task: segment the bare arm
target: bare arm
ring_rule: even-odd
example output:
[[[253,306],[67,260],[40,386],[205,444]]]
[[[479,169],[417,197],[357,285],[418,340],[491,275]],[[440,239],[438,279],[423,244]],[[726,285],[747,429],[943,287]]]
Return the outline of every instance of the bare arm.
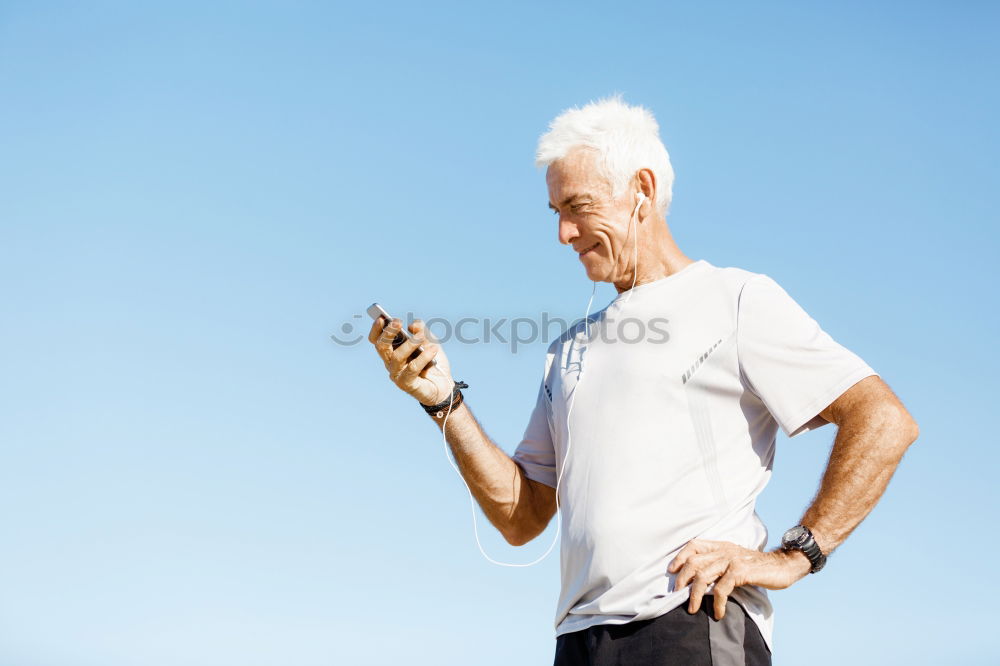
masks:
[[[553,488],[527,478],[521,467],[486,435],[464,401],[447,419],[446,439],[462,474],[472,493],[488,518],[510,544],[517,546],[527,543],[543,531],[555,512],[555,493]],[[444,420],[434,419],[442,428]]]
[[[829,556],[871,511],[882,495],[906,450],[916,439],[919,433],[917,424],[889,387],[876,375],[858,382],[819,414],[829,422],[836,423],[838,428],[830,458],[817,495],[800,522],[810,528],[823,553]],[[692,584],[689,610],[699,608],[708,585],[714,583],[715,611],[718,618],[723,616],[727,597],[736,586],[753,584],[772,589],[786,588],[809,573],[810,563],[801,551],[760,553],[728,542],[691,540],[668,567],[670,572],[677,573],[676,588]]]
[[[838,429],[830,458],[817,495],[800,522],[809,527],[824,554],[830,555],[871,511],[881,497],[908,447],[917,439],[920,431],[915,421],[889,387],[876,375],[860,381],[819,414],[826,420],[837,425]]]
[[[555,512],[555,493],[553,488],[526,478],[522,469],[514,460],[492,442],[477,422],[464,400],[446,419],[431,417],[439,426],[448,428],[445,436],[462,475],[486,516],[510,544],[517,546],[528,542],[543,531]],[[417,319],[408,327],[416,338],[392,349],[391,342],[402,326],[401,320],[395,319],[383,328],[383,321],[376,321],[373,325],[369,337],[395,384],[423,404],[432,405],[440,403],[450,395],[454,384],[447,358],[439,345],[426,343],[423,323]],[[419,345],[425,350],[413,360],[408,359]],[[430,358],[437,358],[436,366],[429,366]]]

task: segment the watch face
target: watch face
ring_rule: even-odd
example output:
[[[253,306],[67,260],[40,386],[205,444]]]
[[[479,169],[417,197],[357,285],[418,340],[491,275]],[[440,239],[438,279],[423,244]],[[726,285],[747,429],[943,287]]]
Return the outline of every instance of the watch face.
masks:
[[[806,537],[806,532],[803,526],[799,525],[787,530],[782,537],[782,543],[790,545],[792,544],[799,545]]]

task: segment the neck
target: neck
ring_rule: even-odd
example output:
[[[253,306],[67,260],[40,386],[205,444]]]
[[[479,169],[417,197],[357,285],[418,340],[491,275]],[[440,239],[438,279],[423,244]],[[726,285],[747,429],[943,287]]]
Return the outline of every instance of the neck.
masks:
[[[648,224],[644,222],[644,226],[651,227],[658,231],[648,243],[641,243],[638,252],[638,273],[634,269],[634,254],[628,253],[628,267],[625,274],[613,281],[617,292],[622,293],[640,285],[667,277],[681,271],[695,261],[686,256],[675,243],[665,223],[657,224]],[[634,251],[634,246],[627,249]]]

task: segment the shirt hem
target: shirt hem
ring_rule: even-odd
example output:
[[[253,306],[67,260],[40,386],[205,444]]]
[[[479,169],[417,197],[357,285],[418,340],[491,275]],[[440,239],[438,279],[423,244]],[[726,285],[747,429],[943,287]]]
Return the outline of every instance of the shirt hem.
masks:
[[[861,380],[870,376],[879,376],[868,364],[856,369],[835,384],[826,392],[811,402],[797,413],[796,418],[788,420],[788,424],[794,428],[787,427],[782,423],[782,428],[789,439],[814,428],[804,429],[819,413],[833,402],[848,389]],[[825,419],[823,424],[817,424],[816,428],[826,424]]]

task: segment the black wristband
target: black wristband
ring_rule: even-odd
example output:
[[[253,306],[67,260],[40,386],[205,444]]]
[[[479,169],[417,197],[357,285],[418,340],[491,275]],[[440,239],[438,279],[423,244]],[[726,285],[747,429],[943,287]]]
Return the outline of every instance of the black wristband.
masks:
[[[465,400],[460,389],[470,387],[467,383],[460,381],[456,381],[451,394],[449,398],[435,405],[425,405],[420,402],[421,406],[427,414],[440,418],[443,414],[440,413],[460,405]]]

